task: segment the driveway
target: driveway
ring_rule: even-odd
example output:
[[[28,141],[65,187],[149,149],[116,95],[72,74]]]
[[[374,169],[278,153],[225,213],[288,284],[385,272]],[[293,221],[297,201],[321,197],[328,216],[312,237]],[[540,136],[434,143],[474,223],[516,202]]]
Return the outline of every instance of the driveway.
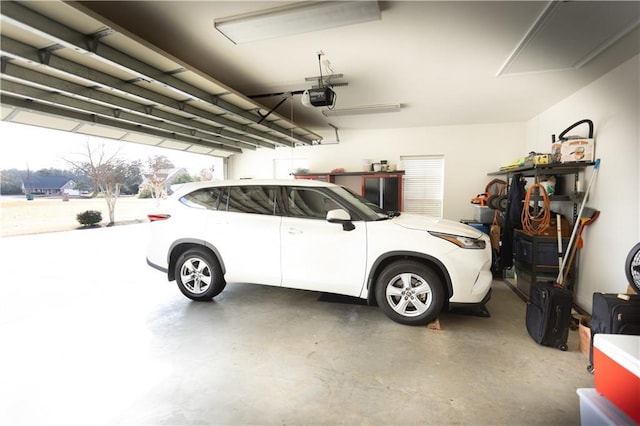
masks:
[[[126,406],[169,373],[171,368],[147,358],[151,341],[150,331],[145,327],[150,311],[175,296],[175,290],[160,273],[148,267],[145,262],[146,224],[141,224],[4,238],[0,239],[0,340],[3,348],[0,354],[0,423],[102,423],[102,416]]]

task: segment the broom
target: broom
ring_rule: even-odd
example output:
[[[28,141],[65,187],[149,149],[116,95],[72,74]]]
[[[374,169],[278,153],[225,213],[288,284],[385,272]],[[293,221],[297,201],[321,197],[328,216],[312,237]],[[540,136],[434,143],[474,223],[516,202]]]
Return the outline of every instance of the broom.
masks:
[[[567,248],[570,252],[570,255],[563,258],[555,284],[556,287],[563,288],[565,280],[568,274],[569,267],[567,267],[569,257],[572,264],[577,248],[577,242],[575,247],[572,246],[579,232],[581,233],[585,226],[593,222],[599,215],[599,211],[590,208],[586,211],[585,206],[587,198],[598,172],[600,164],[600,159],[597,159],[594,165],[594,170],[592,174],[581,204],[574,226]],[[587,216],[583,216],[586,212]]]
[[[583,240],[581,236],[583,231],[585,227],[593,223],[598,217],[600,213],[598,210],[592,209],[586,206],[579,220],[579,224],[576,243],[573,247],[569,256],[569,260],[563,274],[561,285],[565,283],[570,270],[576,253],[578,249],[582,248],[584,244]]]

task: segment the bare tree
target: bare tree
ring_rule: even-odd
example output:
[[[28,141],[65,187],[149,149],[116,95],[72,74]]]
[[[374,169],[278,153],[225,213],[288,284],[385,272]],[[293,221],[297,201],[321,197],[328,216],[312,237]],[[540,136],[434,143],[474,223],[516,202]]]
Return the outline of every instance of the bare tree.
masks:
[[[213,180],[214,167],[213,163],[209,168],[204,168],[200,170],[199,177],[201,181],[209,181]]]
[[[166,157],[161,155],[158,155],[147,158],[147,171],[145,174],[145,179],[146,185],[150,191],[152,197],[155,201],[157,206],[161,199],[166,198],[166,182],[168,175],[168,171],[174,167],[173,163]]]
[[[107,203],[109,215],[109,225],[115,224],[115,207],[117,199],[120,194],[120,188],[125,181],[128,167],[125,161],[119,157],[119,149],[114,152],[109,153],[103,143],[96,147],[91,146],[90,142],[87,141],[85,145],[86,152],[78,155],[83,156],[82,160],[66,160],[75,170],[83,172],[91,178],[94,183],[94,197],[97,190],[102,193]]]

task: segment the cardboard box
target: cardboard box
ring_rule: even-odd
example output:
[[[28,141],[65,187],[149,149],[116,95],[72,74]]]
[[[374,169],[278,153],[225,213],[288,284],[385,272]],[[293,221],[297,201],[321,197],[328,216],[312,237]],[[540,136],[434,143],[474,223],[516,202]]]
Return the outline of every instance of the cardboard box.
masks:
[[[640,366],[640,336],[628,335],[618,335],[598,333],[594,337],[593,355],[594,377],[595,387],[598,392],[610,401],[619,409],[634,421],[640,424]]]
[[[578,327],[579,335],[579,349],[581,353],[585,356],[585,358],[589,359],[590,346],[591,342],[591,335],[590,322],[591,318],[588,316],[581,316],[579,319],[579,329]]]
[[[524,164],[525,167],[532,167],[538,165],[548,164],[551,163],[551,154],[544,154],[532,153],[525,157]]]
[[[586,138],[581,139],[569,139],[565,141],[559,141],[552,144],[552,151],[551,156],[553,161],[562,163],[571,162],[591,162],[595,161],[595,143],[594,139]]]

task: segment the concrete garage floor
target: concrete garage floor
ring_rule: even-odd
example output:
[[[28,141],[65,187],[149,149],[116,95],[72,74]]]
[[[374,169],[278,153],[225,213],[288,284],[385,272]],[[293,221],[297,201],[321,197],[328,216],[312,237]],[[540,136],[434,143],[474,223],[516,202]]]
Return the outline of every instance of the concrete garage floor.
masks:
[[[240,284],[230,285],[213,303],[193,303],[182,296],[175,285],[145,264],[146,224],[6,238],[0,240],[0,424],[442,424],[580,424],[577,388],[593,387],[593,377],[586,372],[587,361],[578,350],[577,332],[571,332],[568,353],[537,345],[529,338],[524,325],[525,304],[502,282],[494,281],[494,296],[488,306],[492,318],[445,314],[441,316],[442,330],[403,326],[390,321],[375,307],[318,301],[319,293]]]

